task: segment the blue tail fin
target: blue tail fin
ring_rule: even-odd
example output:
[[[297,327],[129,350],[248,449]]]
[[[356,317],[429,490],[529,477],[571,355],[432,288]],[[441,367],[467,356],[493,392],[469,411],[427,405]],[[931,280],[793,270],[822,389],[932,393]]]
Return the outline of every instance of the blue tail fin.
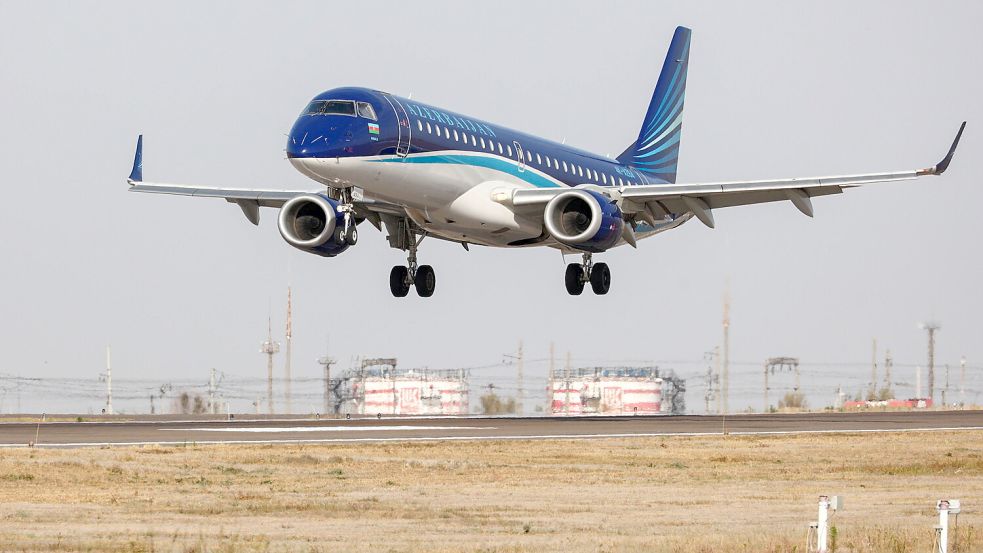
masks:
[[[143,136],[141,133],[138,138],[132,170],[128,180],[135,182],[140,182],[143,180],[142,169],[142,148],[143,150],[142,142]]]
[[[663,67],[637,140],[623,153],[617,159],[620,163],[629,165],[650,177],[674,184],[676,178],[682,115],[685,91],[691,35],[691,30],[684,27],[677,27],[665,59]]]

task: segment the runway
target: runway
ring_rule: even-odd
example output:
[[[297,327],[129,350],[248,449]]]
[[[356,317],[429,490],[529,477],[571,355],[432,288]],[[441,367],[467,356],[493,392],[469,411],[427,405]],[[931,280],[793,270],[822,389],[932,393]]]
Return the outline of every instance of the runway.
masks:
[[[618,417],[494,418],[464,417],[417,418],[397,417],[341,419],[283,418],[239,420],[168,420],[146,419],[130,421],[66,422],[0,422],[0,447],[68,447],[209,444],[293,444],[478,440],[561,439],[591,439],[613,437],[691,436],[728,434],[737,435],[891,432],[946,430],[983,431],[983,411],[927,411],[923,412],[772,414],[764,415]]]

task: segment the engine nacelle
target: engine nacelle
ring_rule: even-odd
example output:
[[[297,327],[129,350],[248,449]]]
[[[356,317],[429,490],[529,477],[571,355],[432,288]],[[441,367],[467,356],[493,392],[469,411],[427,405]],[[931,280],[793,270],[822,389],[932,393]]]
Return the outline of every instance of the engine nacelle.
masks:
[[[611,199],[596,191],[585,189],[573,189],[557,195],[547,203],[544,214],[544,221],[548,231],[558,242],[577,249],[589,252],[602,252],[614,246],[622,236],[624,222],[621,210]]]
[[[332,257],[345,251],[349,246],[335,231],[344,227],[344,214],[338,210],[338,202],[326,196],[315,194],[305,194],[290,199],[281,207],[278,219],[278,227],[282,236],[290,245],[307,252],[327,257]]]

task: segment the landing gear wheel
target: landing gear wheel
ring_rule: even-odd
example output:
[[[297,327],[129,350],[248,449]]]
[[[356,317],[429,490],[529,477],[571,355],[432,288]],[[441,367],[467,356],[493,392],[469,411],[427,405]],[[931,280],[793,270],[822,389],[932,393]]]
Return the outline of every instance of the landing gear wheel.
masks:
[[[585,284],[583,278],[583,268],[580,264],[572,263],[573,264],[568,264],[565,273],[565,281],[566,289],[570,295],[579,295],[583,292]]]
[[[605,295],[610,290],[611,278],[610,271],[607,265],[601,262],[593,265],[590,276],[591,288],[596,295]]]
[[[349,228],[348,233],[345,235],[344,240],[349,246],[353,246],[357,243],[358,237],[358,232],[356,227],[353,223]]]
[[[429,297],[433,295],[435,288],[435,273],[432,267],[428,265],[420,265],[417,269],[414,281],[416,290],[420,297]]]
[[[409,279],[409,272],[407,267],[403,266],[395,266],[391,269],[390,278],[390,287],[393,297],[405,297],[408,293],[410,288]]]

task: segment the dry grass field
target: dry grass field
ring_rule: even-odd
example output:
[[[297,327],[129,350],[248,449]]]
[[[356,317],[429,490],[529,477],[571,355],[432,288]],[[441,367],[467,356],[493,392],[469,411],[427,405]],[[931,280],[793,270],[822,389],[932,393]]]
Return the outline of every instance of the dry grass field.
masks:
[[[412,552],[451,551],[497,552],[552,551],[593,552],[778,552],[805,551],[807,523],[815,518],[818,494],[845,495],[845,509],[834,516],[837,552],[927,552],[931,547],[936,498],[961,497],[965,507],[960,522],[961,551],[983,551],[983,524],[976,510],[983,507],[983,432],[959,431],[926,433],[523,441],[503,441],[297,446],[130,447],[68,450],[26,449],[0,450],[0,551],[296,551]]]

